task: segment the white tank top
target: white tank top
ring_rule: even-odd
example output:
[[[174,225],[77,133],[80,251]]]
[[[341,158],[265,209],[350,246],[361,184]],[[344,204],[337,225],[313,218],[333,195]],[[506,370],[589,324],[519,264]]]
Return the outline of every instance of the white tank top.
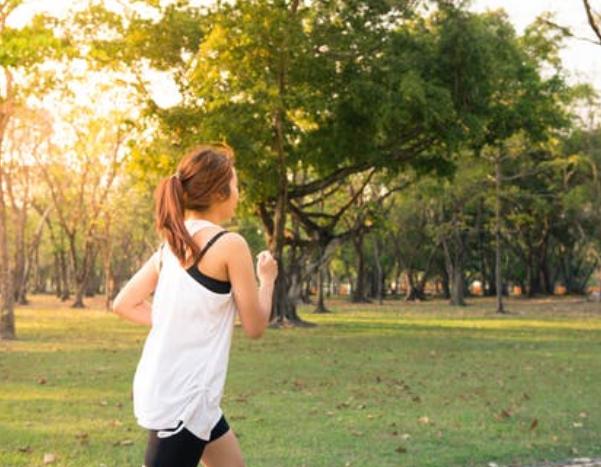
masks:
[[[159,430],[158,436],[163,438],[176,434],[185,427],[200,439],[209,440],[211,430],[223,414],[220,406],[227,370],[235,317],[237,310],[229,284],[204,275],[194,266],[187,270],[182,267],[168,244],[153,255],[157,263],[162,263],[152,305],[152,327],[146,339],[133,381],[134,413],[139,425],[145,428]],[[203,228],[217,225],[205,220],[186,220],[185,224],[191,236]]]

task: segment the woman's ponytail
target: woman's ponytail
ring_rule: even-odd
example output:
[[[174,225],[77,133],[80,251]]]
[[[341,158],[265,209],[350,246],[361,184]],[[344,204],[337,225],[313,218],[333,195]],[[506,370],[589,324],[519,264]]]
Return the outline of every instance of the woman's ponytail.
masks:
[[[200,253],[200,249],[189,234],[184,223],[184,192],[181,180],[181,173],[176,174],[161,180],[155,192],[155,215],[156,229],[159,235],[164,237],[182,266],[185,266],[187,258],[187,251],[191,251],[194,259],[198,257]]]

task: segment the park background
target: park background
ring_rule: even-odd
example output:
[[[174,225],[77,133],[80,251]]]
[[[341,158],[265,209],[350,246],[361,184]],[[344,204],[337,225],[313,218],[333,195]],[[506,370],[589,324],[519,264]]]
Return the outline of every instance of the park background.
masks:
[[[153,190],[161,178],[171,175],[184,151],[198,142],[225,142],[235,148],[241,195],[237,216],[227,228],[244,234],[255,253],[269,247],[279,262],[271,327],[261,341],[250,341],[236,328],[223,408],[239,438],[249,466],[405,465],[410,466],[533,465],[601,455],[600,341],[601,331],[601,133],[599,103],[601,42],[599,2],[429,1],[408,0],[187,2],[159,1],[51,2],[0,0],[0,465],[141,465],[146,433],[134,423],[130,397],[131,381],[147,330],[110,314],[111,299],[160,244],[153,225]]]

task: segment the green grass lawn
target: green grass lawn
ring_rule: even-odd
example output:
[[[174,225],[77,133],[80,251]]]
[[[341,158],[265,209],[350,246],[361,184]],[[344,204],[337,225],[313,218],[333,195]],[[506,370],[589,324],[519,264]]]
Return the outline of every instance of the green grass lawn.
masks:
[[[589,456],[601,456],[601,306],[573,298],[507,301],[513,315],[496,317],[491,299],[471,299],[467,308],[453,309],[441,300],[414,304],[388,301],[383,305],[351,305],[339,299],[328,302],[334,313],[314,316],[309,306],[300,307],[302,317],[319,325],[313,328],[269,329],[261,340],[251,341],[236,327],[222,408],[241,443],[247,466],[485,466],[490,462],[506,465]],[[90,308],[78,311],[61,305],[52,297],[32,297],[32,305],[16,309],[18,341],[0,342],[0,466],[42,466],[45,452],[56,455],[55,466],[142,466],[147,432],[136,425],[132,410],[131,383],[147,330],[101,310],[101,299],[88,301]]]

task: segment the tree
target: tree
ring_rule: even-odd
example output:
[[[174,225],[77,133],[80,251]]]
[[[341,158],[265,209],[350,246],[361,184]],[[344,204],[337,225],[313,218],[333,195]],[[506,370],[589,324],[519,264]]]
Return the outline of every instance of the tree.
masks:
[[[105,119],[84,114],[86,109],[78,109],[77,120],[73,120],[74,141],[72,147],[60,148],[51,146],[51,157],[46,159],[38,158],[38,163],[49,191],[58,223],[67,237],[69,257],[74,275],[76,296],[72,307],[79,308],[84,307],[83,298],[91,270],[95,262],[97,252],[98,236],[101,232],[100,223],[108,208],[108,200],[113,190],[113,185],[119,173],[126,156],[123,146],[128,134],[127,125],[122,114],[117,114]],[[67,177],[64,170],[69,170],[76,176]]]
[[[114,28],[122,39],[112,44],[95,43],[118,62],[149,59],[162,69],[169,69],[180,88],[182,102],[166,110],[150,103],[149,112],[159,124],[156,144],[146,148],[144,162],[164,160],[165,153],[175,155],[198,140],[226,140],[238,151],[237,163],[246,202],[263,222],[268,242],[280,264],[273,311],[278,321],[300,322],[290,298],[290,272],[284,265],[284,248],[288,243],[290,202],[330,189],[350,176],[376,168],[392,167],[399,172],[410,163],[432,169],[445,159],[446,151],[425,151],[442,145],[454,121],[447,90],[440,87],[437,78],[431,76],[434,60],[430,36],[423,29],[404,27],[414,2],[314,2],[309,5],[294,1],[288,4],[255,0],[233,4],[219,4],[207,10],[193,8],[186,1],[158,11],[162,19],[152,25],[131,17],[126,25]],[[179,39],[147,47],[147,40],[134,40],[130,26],[144,24],[142,37],[169,36],[169,31],[181,23]],[[291,182],[295,172],[304,172],[309,176],[301,185]],[[187,27],[187,17],[199,18],[197,29]],[[157,45],[165,48],[159,54]]]
[[[10,228],[14,241],[14,267],[12,272],[14,287],[14,299],[20,304],[27,304],[26,291],[33,254],[41,239],[45,220],[50,213],[50,209],[46,209],[41,215],[34,230],[31,242],[28,241],[28,226],[30,205],[34,202],[34,198],[40,196],[40,190],[36,189],[39,176],[35,166],[35,155],[39,154],[48,142],[52,131],[47,119],[47,114],[40,110],[20,107],[16,109],[5,132],[4,163],[6,193],[12,209],[12,220]]]
[[[503,11],[476,15],[446,3],[441,9],[439,19],[441,31],[440,47],[447,51],[440,66],[447,69],[447,76],[460,117],[469,129],[464,146],[487,158],[492,165],[495,183],[495,245],[496,251],[495,268],[497,304],[496,309],[498,313],[503,313],[501,260],[502,256],[501,232],[502,222],[501,186],[503,181],[502,162],[508,157],[505,150],[506,141],[521,132],[534,143],[545,140],[554,131],[567,125],[564,98],[568,95],[562,75],[558,52],[562,35],[555,32],[542,20],[535,21],[526,31],[522,37],[518,37]],[[549,78],[543,78],[542,70],[544,66],[554,72]]]
[[[40,71],[39,64],[60,57],[66,52],[66,42],[58,38],[53,30],[51,20],[42,16],[36,16],[28,26],[17,30],[7,25],[7,19],[23,2],[19,0],[1,0],[0,5],[0,40],[2,44],[0,51],[0,71],[3,76],[3,88],[0,97],[0,293],[0,339],[12,339],[16,337],[14,318],[14,283],[8,251],[9,247],[9,238],[7,226],[7,214],[5,192],[8,179],[4,166],[4,150],[7,127],[16,110],[23,106],[27,95],[36,92],[43,92],[48,86],[47,74]],[[28,82],[27,78],[36,75],[36,79]]]
[[[426,300],[425,286],[433,271],[433,259],[439,248],[439,243],[434,239],[433,231],[436,200],[430,197],[422,191],[426,181],[424,179],[404,195],[398,196],[395,205],[384,225],[388,233],[388,241],[397,267],[395,280],[398,292],[401,274],[405,274],[407,287],[404,299],[408,301]]]

